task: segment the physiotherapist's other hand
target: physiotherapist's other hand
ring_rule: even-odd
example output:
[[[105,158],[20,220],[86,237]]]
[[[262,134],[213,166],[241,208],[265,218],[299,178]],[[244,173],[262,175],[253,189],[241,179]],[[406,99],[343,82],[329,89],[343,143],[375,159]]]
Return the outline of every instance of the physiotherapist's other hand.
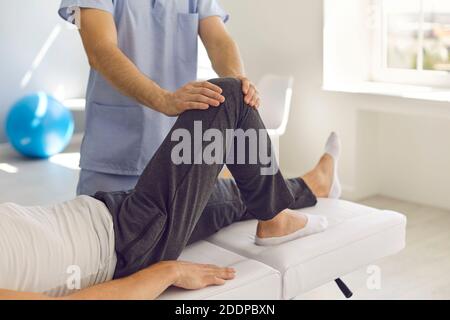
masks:
[[[189,290],[196,290],[215,285],[223,285],[227,280],[231,280],[235,278],[235,270],[231,268],[222,268],[214,265],[190,263],[188,262],[176,261],[177,279],[173,285],[177,287]]]
[[[249,79],[244,76],[238,76],[237,78],[242,81],[242,88],[244,95],[244,101],[250,106],[257,109],[260,105],[260,100],[259,93],[256,87]]]
[[[195,82],[191,82],[185,85],[173,93],[167,92],[165,96],[163,110],[165,110],[166,115],[173,116],[177,116],[188,110],[197,109],[205,110],[211,107],[217,107],[226,100],[222,93],[222,89],[218,86],[206,81]]]

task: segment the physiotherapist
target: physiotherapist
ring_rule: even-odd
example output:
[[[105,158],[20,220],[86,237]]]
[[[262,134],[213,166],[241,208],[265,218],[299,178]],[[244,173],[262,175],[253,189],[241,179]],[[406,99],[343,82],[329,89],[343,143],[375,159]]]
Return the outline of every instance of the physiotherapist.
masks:
[[[238,48],[224,26],[229,17],[216,0],[62,0],[59,13],[67,21],[79,23],[81,36],[91,68],[86,97],[86,128],[81,148],[80,175],[77,191],[78,195],[92,195],[98,191],[117,191],[133,189],[145,166],[159,147],[180,114],[187,110],[217,107],[224,101],[220,88],[208,82],[197,82],[198,34],[206,48],[214,69],[220,77],[235,77],[241,79],[246,103],[257,109],[260,103],[257,89],[245,76]]]

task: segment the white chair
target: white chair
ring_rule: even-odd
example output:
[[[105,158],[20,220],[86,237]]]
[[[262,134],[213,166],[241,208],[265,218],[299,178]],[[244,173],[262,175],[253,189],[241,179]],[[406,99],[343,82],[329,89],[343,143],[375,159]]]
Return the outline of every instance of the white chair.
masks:
[[[259,82],[257,86],[260,93],[261,102],[261,106],[259,110],[261,116],[264,122],[272,142],[273,150],[277,159],[280,160],[280,146],[279,139],[285,133],[288,122],[290,112],[293,89],[294,78],[290,76],[282,76],[270,74],[266,74]]]
[[[270,74],[266,74],[259,82],[257,86],[260,93],[261,101],[261,107],[259,111],[268,131],[270,136],[281,136],[285,133],[289,117],[293,90],[293,85],[294,79],[290,76],[281,76]]]

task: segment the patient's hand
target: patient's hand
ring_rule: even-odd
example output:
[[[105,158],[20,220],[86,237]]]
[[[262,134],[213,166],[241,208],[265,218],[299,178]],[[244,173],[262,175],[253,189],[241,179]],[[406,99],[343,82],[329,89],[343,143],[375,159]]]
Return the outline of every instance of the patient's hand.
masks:
[[[222,268],[214,265],[198,264],[180,261],[176,263],[177,279],[173,285],[180,288],[191,290],[201,289],[213,285],[221,285],[225,284],[226,280],[232,280],[235,276],[235,270],[232,268]]]

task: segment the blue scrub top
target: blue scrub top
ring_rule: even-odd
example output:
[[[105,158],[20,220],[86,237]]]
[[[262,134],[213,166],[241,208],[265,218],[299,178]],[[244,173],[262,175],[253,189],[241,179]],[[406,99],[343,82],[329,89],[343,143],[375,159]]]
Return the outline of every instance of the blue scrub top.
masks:
[[[133,61],[140,71],[167,90],[174,91],[188,82],[196,80],[197,74],[198,26],[200,20],[210,16],[220,16],[225,23],[229,17],[216,0],[62,0],[59,13],[65,20],[71,20],[74,7],[93,8],[107,11],[113,15],[118,33],[118,45],[125,55]],[[96,71],[91,68],[86,97],[86,128],[81,150],[80,168],[99,172],[124,175],[140,175],[148,162],[161,144],[176,120],[139,104],[135,100],[121,94],[115,89]]]

